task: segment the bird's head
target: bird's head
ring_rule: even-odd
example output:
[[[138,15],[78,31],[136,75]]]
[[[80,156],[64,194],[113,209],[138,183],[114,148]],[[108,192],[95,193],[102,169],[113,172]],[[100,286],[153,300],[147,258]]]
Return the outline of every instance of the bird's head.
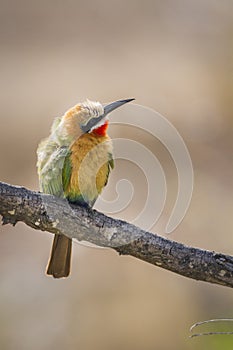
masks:
[[[75,118],[82,133],[86,133],[95,132],[100,135],[106,131],[108,124],[108,114],[117,108],[135,99],[126,99],[124,100],[120,100],[107,104],[102,104],[98,102],[94,102],[88,100],[82,103],[80,103],[71,109],[66,113],[65,118],[67,121],[71,117]]]

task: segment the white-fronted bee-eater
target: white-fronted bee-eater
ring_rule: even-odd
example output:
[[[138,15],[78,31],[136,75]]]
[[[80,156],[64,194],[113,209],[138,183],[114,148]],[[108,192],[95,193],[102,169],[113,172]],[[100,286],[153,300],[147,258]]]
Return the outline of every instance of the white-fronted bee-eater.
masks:
[[[67,111],[62,117],[58,117],[54,120],[51,131],[50,136],[41,142],[37,151],[38,159],[37,163],[39,178],[40,190],[45,193],[65,198],[70,202],[92,207],[103,188],[107,184],[109,173],[113,166],[112,145],[110,137],[107,134],[109,113],[119,107],[133,100],[134,99],[125,99],[102,105],[98,102],[87,101],[76,105]],[[56,278],[67,277],[70,272],[70,267],[72,240],[66,236],[61,234],[55,234],[52,247],[51,254],[46,273]]]

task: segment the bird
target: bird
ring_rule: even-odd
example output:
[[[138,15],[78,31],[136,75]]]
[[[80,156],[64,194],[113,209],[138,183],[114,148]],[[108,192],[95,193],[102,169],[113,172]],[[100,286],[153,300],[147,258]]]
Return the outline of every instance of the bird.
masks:
[[[110,171],[114,166],[112,141],[107,133],[109,122],[108,117],[109,113],[125,104],[134,100],[134,98],[115,101],[107,104],[87,100],[72,107],[60,117],[56,117],[52,125],[49,137],[40,142],[37,151],[37,166],[39,181],[39,187],[41,192],[62,198],[66,198],[68,202],[89,207],[93,207],[94,204],[102,190],[107,184]],[[46,273],[56,278],[68,277],[70,273],[72,243],[72,239],[62,234],[55,234]]]

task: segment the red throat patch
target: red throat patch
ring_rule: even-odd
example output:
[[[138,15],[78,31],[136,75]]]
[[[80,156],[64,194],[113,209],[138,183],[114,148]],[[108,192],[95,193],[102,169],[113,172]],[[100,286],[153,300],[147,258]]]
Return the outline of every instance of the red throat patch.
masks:
[[[93,129],[92,133],[93,133],[99,136],[106,136],[107,132],[108,124],[109,126],[109,122],[107,119],[106,122],[102,125],[101,126],[96,128],[97,129]]]

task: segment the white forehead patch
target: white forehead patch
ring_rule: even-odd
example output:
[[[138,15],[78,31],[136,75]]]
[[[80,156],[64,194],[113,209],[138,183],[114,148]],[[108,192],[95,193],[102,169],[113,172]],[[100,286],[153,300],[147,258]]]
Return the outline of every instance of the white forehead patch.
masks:
[[[104,113],[104,109],[101,103],[94,101],[90,101],[87,99],[86,101],[82,103],[82,108],[86,109],[89,112],[90,116],[98,117],[102,115]]]

